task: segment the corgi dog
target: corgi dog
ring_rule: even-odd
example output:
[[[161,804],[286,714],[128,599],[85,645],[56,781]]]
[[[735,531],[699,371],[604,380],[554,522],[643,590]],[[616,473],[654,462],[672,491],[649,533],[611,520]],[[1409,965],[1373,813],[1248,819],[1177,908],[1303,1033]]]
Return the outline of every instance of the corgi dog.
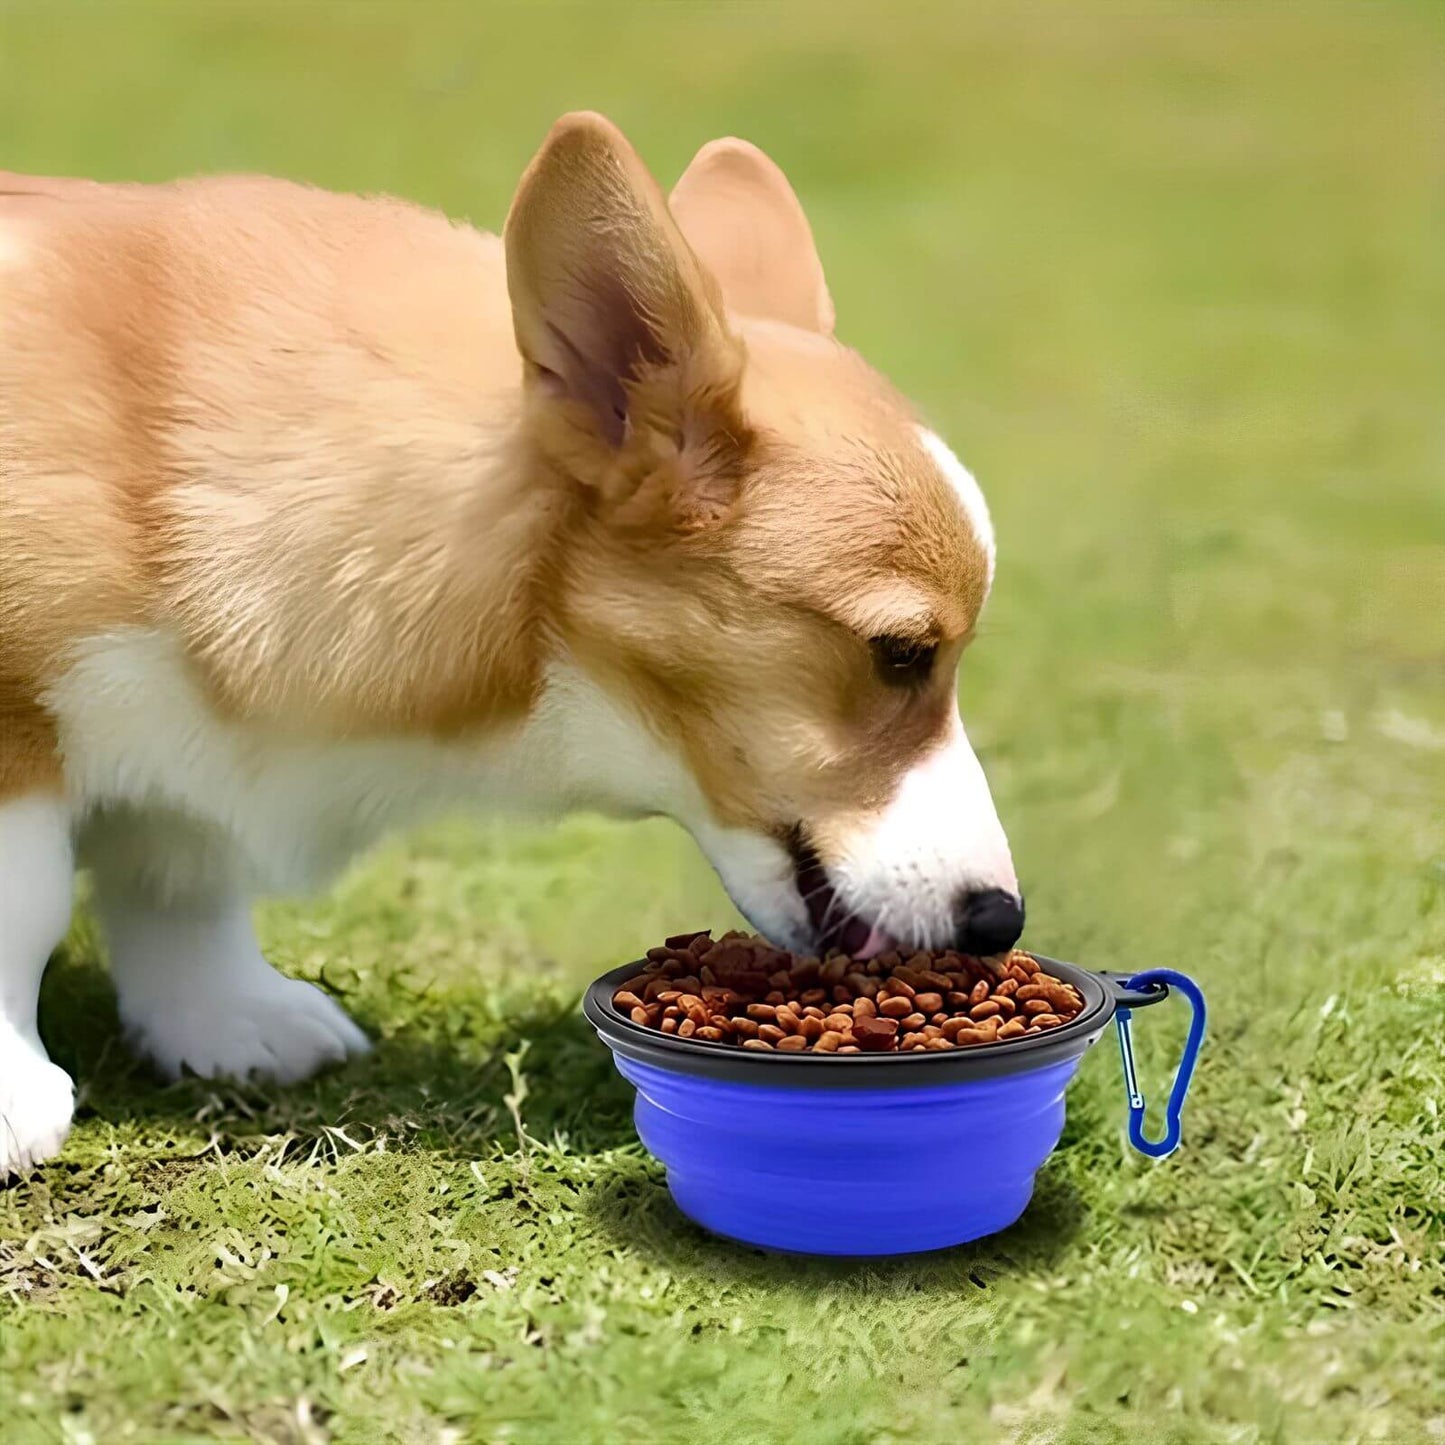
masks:
[[[88,868],[127,1038],[164,1073],[296,1080],[368,1047],[364,1033],[321,991],[275,972],[260,954],[249,912],[257,894],[317,887],[384,833],[457,808],[670,816],[690,832],[755,927],[794,951],[952,946],[990,955],[1019,938],[1024,908],[1004,832],[958,713],[955,675],[994,578],[994,537],[981,491],[953,453],[888,383],[834,336],[834,311],[805,214],[780,169],[754,146],[730,138],[705,145],[668,198],[612,123],[586,112],[559,120],[522,177],[500,238],[408,204],[244,176],[148,186],[0,175],[0,1178],[24,1172],[61,1148],[73,1111],[72,1079],[48,1059],[36,1027],[40,976],[69,924],[75,869]]]

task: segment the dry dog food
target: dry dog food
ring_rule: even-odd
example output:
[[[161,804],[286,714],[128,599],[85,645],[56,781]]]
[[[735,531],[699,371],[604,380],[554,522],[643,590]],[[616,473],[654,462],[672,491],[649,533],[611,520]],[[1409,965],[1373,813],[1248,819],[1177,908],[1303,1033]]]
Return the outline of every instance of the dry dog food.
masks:
[[[995,958],[978,958],[951,951],[884,954],[865,963],[837,953],[824,960],[790,954],[755,936],[731,932],[714,941],[709,931],[670,937],[663,946],[649,950],[646,965],[613,992],[613,1006],[636,1023],[678,1037],[757,1050],[851,1054],[955,1049],[1043,1033],[1067,1023],[1083,1009],[1083,999],[1073,986],[1045,972],[1033,957],[1019,949]]]

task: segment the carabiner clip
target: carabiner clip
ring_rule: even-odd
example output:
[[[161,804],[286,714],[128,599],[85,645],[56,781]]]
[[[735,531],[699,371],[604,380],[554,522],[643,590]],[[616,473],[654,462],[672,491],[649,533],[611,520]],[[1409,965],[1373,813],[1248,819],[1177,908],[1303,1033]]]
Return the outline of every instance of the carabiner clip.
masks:
[[[1153,1158],[1165,1158],[1176,1150],[1180,1142],[1182,1109],[1189,1090],[1205,1030],[1206,1006],[1202,992],[1193,980],[1172,970],[1156,969],[1133,975],[1125,987],[1129,990],[1142,990],[1163,985],[1168,989],[1176,989],[1189,1000],[1192,1010],[1191,1024],[1169,1096],[1164,1137],[1156,1142],[1144,1134],[1145,1101],[1139,1087],[1132,1045],[1132,1009],[1124,1006],[1116,1008],[1115,1017],[1129,1108],[1129,1139],[1136,1151]]]

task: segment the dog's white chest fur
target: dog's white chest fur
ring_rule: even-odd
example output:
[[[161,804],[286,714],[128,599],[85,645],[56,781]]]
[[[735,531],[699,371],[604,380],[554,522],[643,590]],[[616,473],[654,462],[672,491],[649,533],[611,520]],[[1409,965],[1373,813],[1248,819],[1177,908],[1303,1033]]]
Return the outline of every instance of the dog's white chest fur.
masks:
[[[177,642],[164,632],[137,629],[89,639],[47,699],[59,722],[69,790],[88,850],[112,846],[116,815],[130,834],[143,821],[153,865],[166,869],[165,891],[189,892],[187,872],[207,872],[221,861],[208,855],[217,847],[231,853],[230,866],[242,865],[247,886],[259,891],[282,892],[318,886],[384,834],[439,814],[471,807],[549,812],[579,806],[674,811],[692,785],[656,740],[575,671],[562,665],[552,669],[539,702],[526,721],[488,738],[451,742],[410,739],[314,740],[241,724],[218,715],[192,680]],[[164,846],[165,835],[194,834],[181,846]]]

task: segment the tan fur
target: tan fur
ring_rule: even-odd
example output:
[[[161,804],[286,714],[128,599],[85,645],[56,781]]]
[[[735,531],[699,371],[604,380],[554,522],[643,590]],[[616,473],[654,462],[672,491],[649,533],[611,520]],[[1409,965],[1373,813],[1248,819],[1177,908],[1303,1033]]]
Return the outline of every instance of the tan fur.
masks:
[[[669,205],[679,227],[707,269],[716,277],[730,309],[743,315],[769,319],[831,335],[836,317],[806,215],[780,168],[755,146],[733,137],[709,142],[698,153],[670,194]]]
[[[142,620],[176,626],[217,698],[239,714],[341,730],[440,727],[525,707],[535,668],[533,616],[517,570],[534,565],[546,496],[528,490],[514,456],[517,376],[498,243],[404,204],[328,195],[273,181],[239,178],[157,188],[74,192],[52,201],[0,202],[0,223],[27,258],[0,275],[0,432],[6,475],[0,502],[0,603],[7,669],[39,687],[76,637]],[[493,622],[484,642],[476,636],[479,616]]]
[[[951,711],[953,667],[985,595],[984,554],[917,439],[912,410],[831,333],[831,307],[802,214],[786,183],[733,144],[704,155],[684,183],[684,229],[720,276],[699,262],[632,149],[606,121],[584,116],[561,121],[521,185],[503,243],[403,202],[334,195],[272,179],[226,178],[141,188],[0,178],[0,795],[56,772],[44,694],[83,638],[136,623],[173,629],[217,708],[248,723],[316,737],[477,734],[527,712],[547,658],[564,648],[684,750],[721,821],[777,828],[805,807],[818,818],[879,804],[901,761],[928,747]],[[619,308],[641,329],[642,364],[625,380],[626,433],[612,439],[597,396],[558,383],[574,359],[556,329],[612,326]],[[945,649],[934,680],[920,699],[875,684],[866,638],[882,630],[926,633]],[[737,265],[750,193],[763,240],[779,249],[782,290],[760,286],[758,266]],[[567,297],[561,280],[593,267],[624,278],[626,295]],[[599,237],[593,208],[607,205],[614,223]],[[726,201],[728,236],[712,232]]]

